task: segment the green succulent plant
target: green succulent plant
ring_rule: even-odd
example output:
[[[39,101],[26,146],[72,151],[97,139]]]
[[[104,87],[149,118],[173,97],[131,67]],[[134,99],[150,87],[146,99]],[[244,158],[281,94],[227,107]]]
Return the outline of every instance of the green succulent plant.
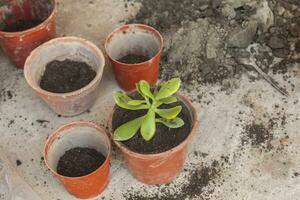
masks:
[[[156,123],[161,123],[166,126],[170,128],[178,128],[184,125],[184,122],[181,118],[177,117],[182,110],[182,106],[176,106],[172,108],[166,109],[160,109],[159,107],[164,104],[171,104],[177,102],[177,98],[172,95],[176,93],[180,87],[181,82],[179,78],[175,78],[168,81],[162,83],[152,90],[148,82],[143,80],[136,84],[136,89],[139,94],[144,98],[142,99],[133,99],[125,94],[121,92],[115,92],[113,96],[116,103],[119,107],[130,110],[148,110],[146,115],[137,118],[119,126],[114,132],[113,139],[117,141],[125,141],[131,139],[138,131],[140,128],[140,132],[145,141],[150,141],[154,137],[156,130]],[[159,118],[155,118],[158,114]]]

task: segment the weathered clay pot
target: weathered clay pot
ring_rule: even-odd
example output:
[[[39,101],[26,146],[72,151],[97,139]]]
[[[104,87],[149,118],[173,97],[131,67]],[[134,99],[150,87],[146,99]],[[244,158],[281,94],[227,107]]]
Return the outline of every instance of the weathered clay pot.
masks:
[[[116,79],[120,87],[126,91],[130,91],[135,89],[135,85],[138,81],[143,80],[147,80],[152,86],[157,82],[159,69],[159,64],[163,47],[163,39],[161,35],[158,31],[151,27],[146,25],[140,24],[130,24],[128,25],[124,25],[118,28],[111,33],[107,38],[105,42],[105,46],[106,52],[111,63],[113,67]],[[141,55],[151,58],[148,61],[140,63],[134,64],[128,64],[117,61],[128,54]]]
[[[93,44],[87,40],[75,37],[64,37],[62,38],[57,38],[47,42],[35,49],[30,55],[26,61],[24,69],[25,78],[32,89],[52,108],[55,112],[64,116],[71,116],[79,114],[87,110],[91,107],[95,100],[99,91],[99,87],[105,63],[104,57],[101,51]],[[54,60],[63,60],[66,59],[85,62],[91,66],[97,73],[95,78],[86,86],[78,90],[67,93],[53,93],[42,89],[39,84],[41,76],[44,72],[46,64]]]
[[[44,148],[44,154],[45,162],[47,166],[54,175],[62,183],[69,193],[79,198],[85,199],[94,197],[98,195],[103,192],[107,185],[109,181],[109,174],[111,154],[111,145],[110,140],[105,130],[93,123],[80,121],[81,122],[74,122],[61,127],[55,131],[48,139]],[[76,147],[84,147],[96,149],[97,151],[102,153],[106,158],[105,162],[96,170],[90,174],[85,176],[77,177],[69,177],[63,176],[57,173],[57,165],[60,157],[64,155],[66,151]]]
[[[13,64],[19,68],[23,68],[26,59],[32,50],[37,47],[41,44],[55,37],[56,31],[56,18],[57,8],[54,0],[4,0],[4,2],[0,4],[0,44],[5,54],[9,57]],[[44,22],[32,28],[23,31],[17,32],[7,32],[1,31],[4,26],[12,24],[19,20],[40,20]]]
[[[129,149],[124,145],[121,142],[115,141],[114,142],[118,147],[120,149],[129,169],[136,179],[146,184],[165,184],[170,182],[178,176],[182,169],[185,162],[188,149],[188,144],[195,132],[198,126],[198,122],[197,113],[195,109],[189,100],[184,96],[177,94],[177,98],[183,102],[188,108],[190,112],[192,121],[192,127],[191,131],[189,135],[182,143],[175,147],[165,152],[154,154],[142,154],[134,152]],[[113,134],[112,124],[112,120],[113,114],[116,108],[116,106],[112,112],[109,122],[109,126],[111,135]]]

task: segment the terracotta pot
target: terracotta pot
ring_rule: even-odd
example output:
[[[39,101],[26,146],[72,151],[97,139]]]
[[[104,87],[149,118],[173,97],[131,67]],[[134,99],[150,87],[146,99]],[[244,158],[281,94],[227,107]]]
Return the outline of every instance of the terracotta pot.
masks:
[[[64,37],[54,39],[43,44],[34,50],[30,55],[26,61],[24,69],[25,78],[30,86],[55,112],[64,116],[71,116],[79,114],[85,111],[91,107],[95,100],[99,91],[99,87],[105,63],[105,59],[101,51],[93,44],[87,40],[75,37]],[[67,93],[53,93],[42,89],[39,84],[41,76],[43,75],[46,65],[53,60],[64,60],[66,59],[85,62],[91,66],[97,73],[95,78],[86,86],[78,90]]]
[[[116,79],[120,87],[126,91],[130,91],[135,89],[135,85],[138,81],[143,80],[147,80],[152,86],[157,82],[159,69],[159,64],[163,47],[163,39],[161,35],[158,31],[151,27],[146,25],[138,24],[130,24],[128,25],[124,25],[118,28],[111,33],[107,38],[105,42],[105,49],[109,59],[113,67]],[[130,54],[137,55],[142,55],[146,57],[151,58],[148,61],[136,64],[128,64],[119,62],[118,60],[123,57]]]
[[[44,148],[44,156],[46,165],[54,175],[62,183],[69,193],[79,198],[85,199],[94,197],[98,195],[103,192],[107,185],[109,181],[109,173],[111,154],[111,145],[110,140],[104,129],[91,122],[82,122],[74,122],[63,126],[56,130],[48,139]],[[106,158],[105,162],[96,170],[90,174],[85,176],[77,177],[68,177],[57,174],[57,165],[60,158],[64,155],[66,151],[76,147],[84,147],[96,149],[97,151],[102,153]]]
[[[55,0],[5,0],[4,3],[0,3],[0,29],[7,25],[13,24],[15,22],[19,20],[40,20],[44,22],[34,27],[24,31],[16,32],[6,32],[0,31],[0,44],[5,54],[9,57],[13,64],[19,68],[23,68],[26,59],[32,50],[39,46],[41,44],[55,37],[56,31],[56,15],[57,9],[55,4]]]
[[[140,181],[146,184],[165,184],[170,182],[178,176],[182,169],[186,159],[186,155],[188,150],[188,144],[196,130],[198,126],[198,121],[197,114],[195,109],[189,100],[185,97],[181,95],[177,94],[177,98],[183,102],[186,105],[190,112],[192,121],[192,128],[190,133],[188,137],[181,143],[177,146],[165,152],[154,154],[142,154],[134,152],[129,149],[124,145],[121,142],[115,141],[114,142],[120,149],[125,160],[132,174]],[[109,125],[111,137],[113,133],[112,124],[112,120],[113,114],[116,108],[115,107],[110,117]]]

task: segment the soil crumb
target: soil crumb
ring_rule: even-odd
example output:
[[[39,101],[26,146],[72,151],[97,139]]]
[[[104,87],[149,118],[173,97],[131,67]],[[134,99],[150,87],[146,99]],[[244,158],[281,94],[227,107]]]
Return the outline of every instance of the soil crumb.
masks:
[[[142,55],[138,55],[130,54],[128,55],[127,55],[118,60],[119,62],[129,64],[135,64],[145,62],[149,60],[150,59]]]
[[[41,88],[50,92],[57,93],[63,93],[72,92],[82,88],[87,85],[95,78],[96,74],[92,67],[87,64],[83,62],[74,61],[68,59],[61,61],[55,60],[47,64],[45,71],[41,79],[40,84]]]
[[[16,160],[16,165],[18,166],[22,165],[22,162],[20,160]]]
[[[15,32],[24,31],[28,29],[32,28],[42,23],[44,21],[38,20],[21,20],[19,21],[18,21],[10,25],[5,26],[2,30],[4,32]]]
[[[84,148],[77,147],[66,151],[66,152],[60,159],[57,166],[57,173],[64,176],[71,177],[78,177],[90,174],[91,173],[100,167],[104,162],[106,158],[100,153],[95,150],[96,149]]]

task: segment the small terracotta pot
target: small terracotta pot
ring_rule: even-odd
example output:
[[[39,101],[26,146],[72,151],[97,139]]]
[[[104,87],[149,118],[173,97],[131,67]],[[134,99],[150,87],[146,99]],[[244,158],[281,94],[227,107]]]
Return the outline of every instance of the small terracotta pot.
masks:
[[[188,144],[195,132],[198,126],[198,122],[197,113],[195,109],[189,100],[184,96],[177,94],[176,97],[180,100],[186,105],[190,112],[192,121],[192,128],[190,133],[188,137],[181,143],[177,146],[165,152],[154,154],[142,154],[134,152],[129,149],[124,145],[121,142],[115,141],[114,142],[120,149],[131,172],[138,180],[146,184],[165,184],[170,182],[176,178],[182,170],[183,166],[185,162],[188,149]],[[116,106],[110,116],[109,125],[111,137],[113,133],[112,124],[112,120],[113,114],[116,108]]]
[[[65,37],[54,39],[43,44],[34,50],[30,55],[26,61],[24,69],[25,78],[30,86],[55,112],[64,116],[73,116],[82,113],[91,107],[95,100],[99,91],[99,87],[105,64],[105,59],[101,51],[93,44],[87,40],[75,37]],[[44,72],[46,65],[53,60],[63,60],[66,59],[85,62],[91,66],[97,73],[95,78],[86,86],[78,90],[67,93],[54,93],[43,90],[40,86],[40,79]]]
[[[62,183],[69,193],[79,198],[85,199],[94,197],[99,195],[106,187],[109,181],[109,174],[111,154],[111,145],[110,140],[107,134],[104,129],[91,122],[85,122],[81,121],[79,122],[74,122],[63,126],[56,130],[48,139],[44,148],[44,156],[46,165],[54,175]],[[102,153],[106,158],[105,162],[96,170],[90,174],[85,176],[77,177],[69,177],[63,176],[57,173],[57,165],[60,158],[64,155],[66,151],[76,147],[83,147],[96,149],[97,151]]]
[[[146,25],[138,24],[130,24],[128,25],[124,25],[116,29],[106,38],[105,45],[105,49],[109,59],[113,67],[115,74],[116,79],[118,83],[121,88],[127,91],[131,91],[135,89],[135,85],[138,81],[143,80],[147,80],[152,86],[157,82],[159,69],[159,64],[163,47],[163,39],[161,35],[158,31],[151,27]],[[148,61],[136,64],[128,64],[117,61],[128,54],[141,55],[150,58]]]
[[[57,8],[54,0],[8,0],[0,4],[0,27],[12,24],[19,20],[42,20],[43,22],[37,26],[24,31],[16,32],[6,32],[0,31],[0,44],[5,54],[9,57],[13,64],[19,68],[23,68],[26,59],[32,50],[37,47],[41,44],[55,37],[56,33],[56,18]]]

